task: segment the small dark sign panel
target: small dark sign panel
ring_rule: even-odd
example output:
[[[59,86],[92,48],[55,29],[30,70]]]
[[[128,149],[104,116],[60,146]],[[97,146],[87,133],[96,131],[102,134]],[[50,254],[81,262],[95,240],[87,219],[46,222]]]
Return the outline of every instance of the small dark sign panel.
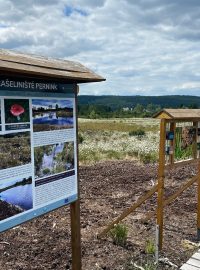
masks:
[[[0,79],[0,122],[0,232],[4,231],[12,227],[57,208],[77,200],[77,171],[76,140],[76,119],[75,98],[73,93],[74,85],[66,85],[62,86],[56,83],[49,83],[38,81]],[[44,91],[51,91],[50,98],[40,92]],[[13,95],[13,89],[18,91],[18,95]],[[21,90],[26,88],[26,92]]]
[[[41,92],[64,93],[69,92],[73,93],[75,89],[75,84],[65,84],[52,81],[46,81],[37,79],[31,80],[33,79],[15,78],[8,77],[2,76],[0,74],[0,90],[9,91],[18,91]]]
[[[166,133],[166,139],[169,140],[173,140],[174,138],[174,132],[172,131],[170,131]]]

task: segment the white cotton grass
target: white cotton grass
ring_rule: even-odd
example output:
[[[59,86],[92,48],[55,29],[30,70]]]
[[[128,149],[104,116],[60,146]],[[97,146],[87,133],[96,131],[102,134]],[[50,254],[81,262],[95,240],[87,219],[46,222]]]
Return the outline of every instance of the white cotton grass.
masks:
[[[84,126],[84,131],[81,132],[83,138],[83,142],[79,146],[79,156],[80,162],[85,164],[97,162],[103,160],[132,158],[137,159],[141,161],[148,162],[156,162],[158,157],[159,137],[158,126],[158,122],[155,122],[154,119],[145,120],[141,119],[138,120],[133,123],[132,119],[121,120],[116,122],[116,120],[91,120],[81,119],[81,123],[88,124],[88,131]],[[123,121],[124,126],[124,130],[130,130],[130,123],[132,128],[134,127],[134,123],[142,128],[145,127],[145,136],[130,136],[128,131],[112,131],[108,128],[113,129],[112,124],[114,123],[117,129],[118,129],[117,125]],[[105,124],[105,128],[108,130],[99,130],[98,125],[95,131],[94,124],[99,122]],[[151,131],[148,131],[148,126]],[[92,122],[92,128],[90,127]]]

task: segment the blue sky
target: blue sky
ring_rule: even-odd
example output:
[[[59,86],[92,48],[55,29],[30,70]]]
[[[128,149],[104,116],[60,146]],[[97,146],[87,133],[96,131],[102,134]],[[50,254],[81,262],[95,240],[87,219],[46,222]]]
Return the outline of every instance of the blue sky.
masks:
[[[107,79],[106,82],[80,85],[80,94],[111,95],[165,95],[169,94],[200,95],[200,19],[200,0],[194,0],[67,0],[31,0],[27,1],[23,0],[0,0],[0,48],[17,50],[23,52],[78,61],[90,68]]]
[[[52,105],[54,109],[57,103],[60,108],[66,107],[69,108],[73,108],[73,104],[71,100],[54,100],[50,99],[52,100],[37,99],[33,99],[32,101],[32,105],[37,107],[40,106],[47,106]]]

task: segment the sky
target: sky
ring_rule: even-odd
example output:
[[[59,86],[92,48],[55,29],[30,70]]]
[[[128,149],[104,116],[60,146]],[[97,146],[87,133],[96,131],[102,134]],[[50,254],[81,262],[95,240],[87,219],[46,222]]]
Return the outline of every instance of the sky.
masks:
[[[194,95],[200,96],[200,0],[194,0],[27,0],[0,0],[0,48],[16,50],[21,52],[30,53],[80,62],[100,75],[106,78],[106,82],[86,84],[80,85],[80,94],[103,95]]]
[[[73,108],[73,104],[71,100],[51,100],[53,99],[49,100],[37,99],[33,99],[32,101],[32,105],[37,108],[37,107],[41,107],[42,106],[48,108],[50,108],[47,106],[52,105],[54,109],[58,103],[59,107],[64,107]]]

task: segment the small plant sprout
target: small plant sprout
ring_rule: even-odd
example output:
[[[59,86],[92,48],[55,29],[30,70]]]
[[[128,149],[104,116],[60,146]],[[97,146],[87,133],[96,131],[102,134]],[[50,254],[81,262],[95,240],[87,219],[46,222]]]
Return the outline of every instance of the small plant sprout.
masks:
[[[154,242],[150,239],[146,241],[146,243],[145,250],[146,254],[153,255],[155,254],[156,248]]]
[[[123,224],[115,224],[114,228],[110,230],[110,235],[112,239],[114,244],[122,246],[125,246],[127,240],[128,230],[127,226]]]

